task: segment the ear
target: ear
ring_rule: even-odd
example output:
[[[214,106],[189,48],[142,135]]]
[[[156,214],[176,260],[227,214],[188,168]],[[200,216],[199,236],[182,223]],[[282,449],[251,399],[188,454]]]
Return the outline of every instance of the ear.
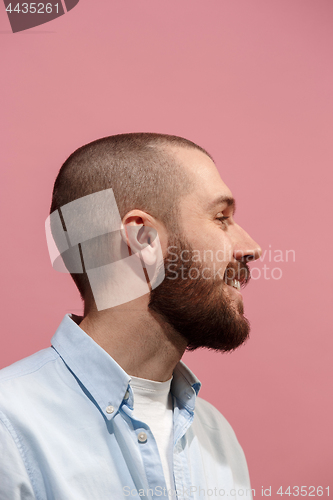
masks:
[[[130,249],[132,254],[138,254],[138,257],[141,257],[146,265],[154,265],[159,257],[160,246],[158,236],[157,230],[148,224],[149,222],[142,217],[133,214],[130,217],[126,216],[123,221],[123,225],[121,231],[122,237]]]

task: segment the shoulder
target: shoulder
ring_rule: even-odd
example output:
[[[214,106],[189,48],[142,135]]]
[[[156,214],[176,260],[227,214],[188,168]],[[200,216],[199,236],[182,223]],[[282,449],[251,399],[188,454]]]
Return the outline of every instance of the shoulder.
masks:
[[[38,470],[33,458],[36,452],[36,437],[41,429],[45,437],[45,425],[50,423],[50,419],[46,418],[44,424],[43,417],[45,395],[53,396],[51,391],[52,381],[56,379],[58,370],[56,366],[61,359],[52,347],[42,350],[11,365],[0,370],[0,456],[5,456],[6,460],[0,462],[0,477],[5,477],[6,481],[0,483],[0,498],[14,498],[19,490],[24,493],[24,498],[35,499],[33,486],[38,475],[33,472]]]
[[[250,485],[247,465],[245,455],[232,427],[223,415],[211,404],[201,398],[197,398],[193,423],[194,427],[194,434],[198,437],[201,442],[205,443],[205,448],[209,450],[209,455],[215,457],[217,461],[223,459],[230,467],[233,472],[234,478],[241,484],[245,484]]]
[[[217,429],[221,429],[222,428],[234,434],[233,430],[231,426],[227,420],[212,404],[205,400],[197,396],[195,410],[195,414],[199,420],[200,419],[202,424],[209,427]]]
[[[0,411],[12,407],[18,409],[20,402],[25,402],[32,399],[35,395],[39,395],[41,392],[45,392],[56,377],[57,370],[55,366],[61,359],[56,351],[50,347],[37,352],[32,355],[14,363],[7,367],[0,370]]]
[[[6,382],[13,381],[19,379],[23,379],[26,377],[37,372],[46,365],[54,361],[59,358],[58,353],[52,348],[50,347],[37,352],[32,355],[18,361],[0,370],[0,390],[5,386]]]
[[[196,401],[194,420],[194,424],[196,428],[200,427],[201,432],[205,432],[206,437],[214,441],[216,445],[223,443],[223,447],[230,452],[234,453],[235,452],[242,454],[244,453],[239,443],[235,433],[232,427],[225,417],[210,403],[203,399],[198,397]]]

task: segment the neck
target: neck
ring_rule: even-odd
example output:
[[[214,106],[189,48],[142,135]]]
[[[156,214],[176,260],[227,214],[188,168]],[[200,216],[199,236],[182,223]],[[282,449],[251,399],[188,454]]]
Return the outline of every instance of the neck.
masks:
[[[181,358],[185,350],[187,342],[156,314],[148,309],[148,299],[146,295],[126,304],[99,312],[93,308],[86,314],[79,326],[117,362],[127,374],[154,381],[165,382],[171,378],[174,368]]]

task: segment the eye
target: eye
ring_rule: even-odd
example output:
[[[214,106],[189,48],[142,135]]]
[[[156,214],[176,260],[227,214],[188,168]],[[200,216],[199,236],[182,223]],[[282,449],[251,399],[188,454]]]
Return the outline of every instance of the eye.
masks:
[[[216,217],[216,219],[220,221],[223,224],[221,225],[227,226],[227,222],[226,222],[228,218],[229,220],[230,216],[222,216],[220,217]]]

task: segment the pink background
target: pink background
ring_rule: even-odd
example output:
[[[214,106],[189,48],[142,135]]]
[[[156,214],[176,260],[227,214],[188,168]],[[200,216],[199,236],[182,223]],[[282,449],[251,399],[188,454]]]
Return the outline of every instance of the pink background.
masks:
[[[48,213],[54,179],[63,161],[74,149],[101,136],[133,131],[152,131],[181,135],[201,144],[214,156],[222,177],[238,200],[237,221],[268,251],[295,251],[295,262],[274,262],[268,256],[253,265],[262,271],[266,263],[268,279],[254,279],[244,293],[246,313],[252,324],[251,341],[230,356],[201,351],[185,355],[185,361],[203,382],[201,395],[215,405],[231,423],[245,451],[256,497],[261,497],[261,487],[272,487],[272,498],[280,498],[275,492],[279,486],[332,486],[332,356],[333,342],[331,313],[333,289],[331,200],[332,178],[333,0],[189,0],[81,1],[74,10],[50,23],[12,35],[4,7],[0,5],[1,83],[1,242],[1,337],[0,368],[49,345],[50,339],[65,313],[82,311],[81,302],[70,277],[53,271],[49,262],[43,226]],[[282,279],[274,280],[270,274],[273,267],[282,268]]]

